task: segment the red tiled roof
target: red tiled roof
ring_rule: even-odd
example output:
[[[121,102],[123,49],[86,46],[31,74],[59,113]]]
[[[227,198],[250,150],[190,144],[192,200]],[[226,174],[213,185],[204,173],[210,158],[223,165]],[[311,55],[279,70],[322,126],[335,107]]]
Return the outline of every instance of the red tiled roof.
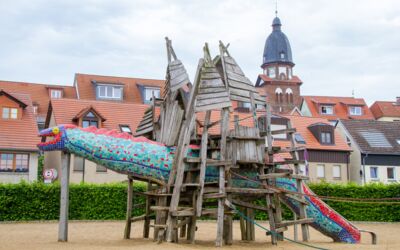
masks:
[[[111,130],[112,129],[120,130],[119,125],[121,124],[130,126],[132,132],[134,132],[142,118],[145,110],[149,107],[149,105],[129,103],[118,103],[102,101],[81,100],[71,99],[52,99],[51,102],[52,111],[57,125],[74,123],[73,121],[74,117],[84,109],[91,107],[100,113],[106,120],[102,123],[104,128]]]
[[[291,83],[302,84],[302,80],[297,76],[292,76],[292,78],[288,80],[283,80],[275,79],[271,78],[264,74],[259,74],[259,77],[265,82],[275,82],[273,81],[286,82]]]
[[[378,119],[382,117],[400,117],[400,105],[396,105],[396,103],[395,102],[383,101],[377,101],[373,103],[373,104],[370,108],[371,111],[376,119]]]
[[[0,149],[13,150],[38,151],[36,145],[40,142],[40,138],[38,136],[38,131],[36,121],[33,113],[32,102],[29,95],[25,94],[15,93],[7,93],[27,105],[23,110],[22,113],[21,119],[2,119],[0,116]]]
[[[295,130],[302,135],[306,142],[306,144],[298,144],[298,146],[305,145],[306,149],[324,150],[328,150],[349,151],[350,148],[345,141],[340,135],[338,131],[335,130],[335,135],[334,139],[335,143],[334,145],[324,145],[319,143],[312,133],[308,128],[311,124],[322,123],[326,124],[331,125],[327,119],[321,118],[308,117],[300,116],[284,116],[289,118],[291,122],[293,127],[297,129]]]
[[[306,104],[309,109],[311,113],[312,117],[318,117],[325,118],[330,120],[343,119],[375,119],[365,102],[363,98],[343,97],[317,96],[303,96],[303,103],[302,105]],[[329,104],[334,105],[334,115],[326,115],[320,114],[319,109],[319,104]],[[363,115],[359,116],[351,116],[349,113],[349,106],[362,106]]]
[[[142,104],[143,102],[138,86],[139,85],[154,87],[160,88],[161,91],[164,86],[165,80],[147,79],[136,78],[122,77],[109,76],[93,75],[76,73],[75,78],[75,85],[76,83],[80,99],[91,100],[96,100],[96,95],[94,85],[91,81],[95,81],[100,83],[119,84],[124,85],[123,94],[123,102],[132,103],[138,103]]]
[[[58,89],[61,88],[63,89],[63,97],[68,98],[76,98],[75,88],[71,86],[53,85],[33,83],[22,82],[4,81],[0,81],[0,88],[8,92],[26,94],[30,95],[30,97],[33,103],[38,105],[38,115],[44,118],[46,117],[49,101],[50,100],[48,88],[54,87]]]

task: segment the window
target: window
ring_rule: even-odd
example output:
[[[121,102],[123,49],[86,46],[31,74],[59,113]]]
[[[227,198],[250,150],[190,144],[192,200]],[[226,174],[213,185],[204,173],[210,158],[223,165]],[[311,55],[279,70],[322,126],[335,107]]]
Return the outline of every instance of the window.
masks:
[[[74,160],[73,171],[80,172],[82,172],[84,168],[84,160],[83,158],[78,156],[74,156]]]
[[[350,115],[359,116],[363,115],[362,114],[362,107],[360,106],[351,106],[349,109]]]
[[[333,168],[333,178],[336,179],[341,179],[341,166],[339,165],[334,165]]]
[[[393,167],[388,167],[387,170],[387,179],[390,180],[394,180],[395,178],[395,171]]]
[[[260,104],[256,104],[256,110],[265,110],[266,109],[265,105]]]
[[[239,102],[238,105],[239,107],[251,109],[251,103],[249,102]]]
[[[131,134],[132,134],[132,132],[129,125],[119,125],[120,127],[121,132],[125,132]]]
[[[279,88],[276,88],[275,92],[276,96],[276,101],[278,104],[282,103],[282,96],[283,92],[281,88],[277,87]]]
[[[3,172],[28,172],[29,164],[29,155],[27,154],[22,154],[4,153],[0,153],[0,171]]]
[[[62,92],[61,90],[51,89],[50,92],[51,94],[51,98],[61,98],[62,96]]]
[[[324,105],[323,107],[322,105],[320,110],[321,114],[332,115],[333,113],[333,106],[328,105]]]
[[[109,85],[99,85],[97,86],[98,96],[99,98],[112,99],[122,99],[122,87],[111,86]]]
[[[98,119],[92,112],[88,112],[84,118],[83,116],[82,123],[82,127],[85,128],[91,126],[93,126],[97,128],[99,127],[98,120]]]
[[[3,107],[2,114],[2,118],[5,119],[17,119],[18,117],[18,108],[13,108]]]
[[[287,103],[289,104],[293,104],[293,92],[291,88],[287,88],[285,92],[286,93]]]
[[[322,165],[317,165],[317,178],[325,178],[325,165],[324,165],[320,164]]]
[[[285,58],[285,53],[283,52],[280,53],[280,58],[283,59]]]
[[[370,178],[373,179],[378,179],[378,167],[370,167]]]
[[[295,137],[295,141],[300,144],[306,144],[306,142],[304,138],[303,138],[301,134],[297,133],[295,133],[294,136]]]
[[[97,163],[96,168],[96,172],[99,172],[101,173],[104,172],[102,173],[107,172],[107,168],[103,167],[105,166],[99,165]]]
[[[321,144],[332,144],[332,142],[331,133],[329,132],[321,132]]]
[[[34,115],[37,115],[38,110],[38,106],[37,105],[33,105],[33,111]]]
[[[268,69],[269,75],[269,77],[274,78],[276,77],[276,71],[275,67],[271,67]]]
[[[400,146],[400,139],[396,139],[396,141]]]
[[[155,98],[160,98],[160,89],[158,88],[151,88],[145,87],[144,91],[145,93],[145,98],[144,103],[150,103],[151,99],[153,95],[153,93]]]

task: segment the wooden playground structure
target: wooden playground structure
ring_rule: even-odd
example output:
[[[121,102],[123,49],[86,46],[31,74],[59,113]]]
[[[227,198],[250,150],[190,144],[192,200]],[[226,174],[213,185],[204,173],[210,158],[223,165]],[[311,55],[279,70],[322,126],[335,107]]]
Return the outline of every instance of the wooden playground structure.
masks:
[[[169,39],[166,38],[168,61],[165,87],[161,98],[153,98],[151,106],[146,112],[136,131],[136,136],[143,136],[170,146],[176,146],[175,158],[170,176],[166,186],[149,180],[147,192],[136,195],[146,195],[146,211],[143,216],[131,217],[133,205],[133,176],[129,176],[126,226],[124,238],[130,238],[131,223],[140,220],[144,220],[143,238],[149,238],[150,227],[154,229],[154,241],[178,242],[180,238],[186,237],[190,243],[195,243],[196,222],[200,217],[217,218],[216,246],[228,245],[232,244],[232,217],[239,208],[250,220],[240,219],[241,240],[253,241],[255,237],[253,220],[255,209],[268,213],[271,241],[274,245],[281,239],[288,226],[301,224],[302,241],[309,241],[308,223],[312,222],[312,218],[307,218],[306,209],[307,202],[301,193],[294,194],[275,187],[276,178],[285,177],[296,179],[298,188],[307,177],[299,174],[299,148],[295,146],[294,133],[297,131],[289,126],[286,130],[271,131],[271,114],[268,106],[233,58],[224,44],[220,40],[219,55],[212,59],[207,42],[204,47],[204,57],[199,60],[194,82],[190,82],[189,77],[183,64],[177,57]],[[239,176],[234,169],[255,169],[264,189],[231,187],[232,178]],[[253,127],[241,126],[238,116],[232,116],[232,101],[250,103],[250,117],[253,121]],[[300,203],[299,218],[291,221],[282,221],[281,199],[286,197],[293,199]],[[272,134],[286,134],[291,141],[291,148],[282,149],[272,146]],[[205,182],[205,175],[208,167],[218,167],[219,175],[214,182]],[[292,160],[275,163],[273,159],[274,153],[291,153]],[[185,157],[189,144],[200,144],[197,157]],[[255,205],[254,201],[261,198],[265,199],[266,206]],[[220,119],[216,121],[211,121],[211,112],[218,112]],[[260,116],[257,111],[257,105],[263,105],[265,111]],[[287,169],[278,169],[277,164],[294,166]],[[217,134],[209,132],[211,128],[220,130]]]

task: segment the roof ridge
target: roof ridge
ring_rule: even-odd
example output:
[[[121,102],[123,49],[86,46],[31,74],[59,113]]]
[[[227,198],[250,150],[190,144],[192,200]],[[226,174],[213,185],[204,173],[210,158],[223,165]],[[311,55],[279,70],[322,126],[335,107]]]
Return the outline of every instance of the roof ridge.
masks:
[[[150,80],[161,81],[165,81],[165,79],[161,79],[147,78],[136,77],[122,76],[117,76],[105,75],[91,74],[79,73],[75,73],[75,75],[90,76],[108,77],[119,78],[126,78],[140,80]]]
[[[0,82],[10,83],[21,84],[25,84],[42,85],[54,86],[65,87],[73,87],[73,85],[64,85],[56,84],[42,83],[28,82],[22,81],[6,80],[0,80]]]
[[[53,101],[59,102],[66,101],[75,101],[83,103],[83,102],[96,103],[101,103],[115,105],[135,105],[144,106],[148,107],[150,105],[146,104],[130,102],[119,102],[100,100],[93,100],[83,99],[65,98],[54,98],[50,100]]]

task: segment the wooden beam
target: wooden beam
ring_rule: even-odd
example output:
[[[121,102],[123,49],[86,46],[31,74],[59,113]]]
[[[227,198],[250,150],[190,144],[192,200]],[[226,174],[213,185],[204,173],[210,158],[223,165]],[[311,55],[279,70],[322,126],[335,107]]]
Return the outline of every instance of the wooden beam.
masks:
[[[126,222],[124,234],[124,239],[129,239],[130,237],[131,231],[132,213],[133,193],[133,189],[132,185],[133,183],[133,179],[129,176],[128,175],[128,179],[127,198],[127,203],[126,218]]]
[[[58,241],[61,242],[67,242],[68,240],[68,226],[69,204],[69,185],[70,163],[70,154],[66,153],[62,153],[62,157],[61,180],[61,184],[60,207],[59,227],[58,234]]]

